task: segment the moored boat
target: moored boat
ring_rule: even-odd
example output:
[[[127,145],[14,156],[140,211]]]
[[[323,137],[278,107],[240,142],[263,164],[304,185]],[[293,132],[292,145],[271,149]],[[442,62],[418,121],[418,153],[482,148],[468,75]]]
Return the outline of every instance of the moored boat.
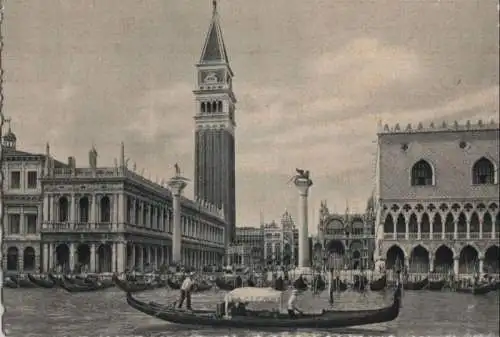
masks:
[[[13,281],[17,284],[19,288],[35,288],[38,286],[30,281],[30,280],[23,277],[15,276],[11,276],[12,281]]]
[[[428,290],[435,291],[441,291],[444,287],[446,283],[446,280],[440,280],[438,281],[429,281],[428,286]]]
[[[425,278],[425,279],[418,281],[412,282],[414,281],[407,281],[403,283],[403,286],[404,290],[421,290],[428,286],[428,278]]]
[[[34,284],[40,287],[45,288],[53,288],[55,285],[56,287],[56,282],[52,279],[51,278],[43,279],[39,277],[35,277],[34,275],[28,274],[28,279]]]
[[[61,287],[65,290],[72,293],[85,292],[91,292],[105,289],[109,288],[113,286],[113,283],[109,282],[96,282],[92,284],[81,285],[74,283],[70,283],[68,282],[63,278],[60,284]]]
[[[203,310],[185,311],[176,309],[172,306],[166,306],[153,303],[146,303],[134,298],[131,293],[127,293],[127,302],[131,307],[148,315],[170,322],[179,324],[198,325],[217,327],[244,328],[286,328],[290,329],[303,328],[338,328],[386,322],[396,319],[399,315],[401,303],[401,288],[397,286],[391,305],[382,308],[369,310],[333,311],[324,310],[317,314],[305,314],[291,319],[287,314],[265,311],[250,311],[241,316],[223,317],[216,311]],[[280,301],[282,293],[270,288],[254,288],[247,287],[234,290],[226,296],[226,309],[228,301],[253,302],[273,300]]]
[[[143,291],[152,290],[158,288],[157,284],[141,282],[135,282],[124,280],[119,279],[116,275],[113,275],[112,280],[120,289],[128,293],[142,292]]]
[[[216,277],[215,282],[216,285],[219,289],[227,291],[231,291],[235,289],[234,282],[233,284],[226,282],[226,281]]]
[[[484,285],[480,285],[468,287],[458,287],[456,288],[456,292],[463,293],[467,293],[475,295],[483,295],[489,293],[491,290],[491,286],[488,284],[482,284]]]
[[[377,280],[372,281],[370,284],[370,290],[373,291],[380,291],[386,288],[387,282],[387,278],[385,274],[384,276],[383,276]]]
[[[3,282],[3,286],[9,288],[19,288],[19,287],[16,281],[11,279],[10,277],[6,277]]]

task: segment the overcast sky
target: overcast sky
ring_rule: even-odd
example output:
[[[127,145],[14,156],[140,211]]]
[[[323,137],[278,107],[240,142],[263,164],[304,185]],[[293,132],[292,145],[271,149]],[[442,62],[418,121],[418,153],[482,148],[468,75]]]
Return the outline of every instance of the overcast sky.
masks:
[[[234,86],[237,99],[237,225],[259,225],[261,210],[265,220],[278,219],[286,208],[295,216],[298,204],[298,192],[287,182],[297,166],[309,169],[314,183],[310,198],[310,229],[315,229],[320,200],[325,199],[332,210],[343,212],[348,199],[351,210],[362,211],[374,186],[376,128],[378,119],[391,125],[423,122],[497,118],[499,101],[499,48],[497,0],[372,0],[368,1],[348,0],[221,0],[218,5],[224,37],[235,77]],[[211,15],[212,0],[16,0],[7,2],[4,27],[5,113],[12,117],[20,149],[44,153],[44,143],[48,141],[55,156],[64,162],[70,154],[76,156],[78,165],[88,165],[88,151],[94,142],[99,154],[99,165],[113,165],[113,158],[118,158],[120,141],[125,141],[127,156],[149,175],[166,179],[173,175],[173,164],[178,161],[185,176],[193,177],[194,140],[193,132],[195,64],[199,59]],[[186,192],[189,197],[193,192],[191,185]]]

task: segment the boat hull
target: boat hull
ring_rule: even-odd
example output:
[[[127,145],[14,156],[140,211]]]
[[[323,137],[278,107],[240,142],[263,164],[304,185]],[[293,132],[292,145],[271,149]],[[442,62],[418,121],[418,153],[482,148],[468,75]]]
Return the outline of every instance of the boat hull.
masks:
[[[28,274],[28,278],[31,282],[39,287],[46,288],[51,289],[49,288],[53,288],[56,286],[56,282],[53,280],[49,278],[50,279],[41,279],[30,274]]]
[[[115,284],[117,286],[122,290],[128,293],[133,293],[156,289],[160,286],[156,284],[146,283],[137,283],[128,281],[120,280],[115,274],[112,279],[112,280]]]
[[[385,275],[379,279],[371,282],[370,285],[370,290],[373,291],[380,291],[385,289],[387,284],[387,279]]]
[[[428,280],[427,278],[425,279],[420,281],[414,282],[405,282],[403,285],[404,289],[407,290],[422,290],[426,287],[428,286]]]
[[[113,283],[98,283],[83,285],[73,284],[69,283],[64,279],[63,279],[60,284],[61,288],[71,293],[92,292],[102,290],[109,288],[113,286]]]
[[[442,280],[438,281],[430,281],[428,285],[428,290],[433,291],[441,291],[444,287],[446,283],[446,281],[445,280]]]
[[[389,306],[379,309],[355,311],[325,311],[321,314],[313,315],[305,315],[293,319],[283,314],[275,314],[264,317],[255,312],[245,316],[234,316],[230,319],[218,318],[215,312],[206,312],[202,313],[177,310],[170,306],[164,306],[153,303],[146,303],[134,298],[131,293],[127,293],[127,303],[135,309],[156,318],[173,323],[190,325],[232,328],[286,328],[290,329],[303,328],[339,328],[386,322],[394,320],[398,317],[400,309],[401,293],[401,289],[397,288],[394,296],[393,303]]]

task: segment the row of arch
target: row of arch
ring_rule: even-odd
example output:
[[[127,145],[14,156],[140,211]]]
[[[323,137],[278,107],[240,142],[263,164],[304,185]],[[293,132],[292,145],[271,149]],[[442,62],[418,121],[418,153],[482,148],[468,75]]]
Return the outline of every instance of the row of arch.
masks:
[[[481,157],[472,165],[472,184],[477,185],[492,184],[496,184],[496,168],[492,161],[485,157]],[[435,185],[435,169],[428,161],[421,159],[414,164],[411,169],[411,186],[428,186]]]
[[[13,271],[18,270],[20,261],[20,252],[18,248],[14,246],[12,246],[7,249],[7,254],[6,269],[9,271]],[[22,252],[23,269],[29,271],[33,271],[36,267],[36,253],[33,247],[27,246]]]
[[[395,244],[389,248],[386,254],[386,268],[391,269],[398,265],[402,265],[403,261],[408,257],[409,263],[410,272],[427,272],[431,271],[442,272],[448,272],[453,269],[454,264],[454,260],[457,256],[451,248],[444,244],[438,247],[433,255],[427,248],[422,245],[418,245],[413,248],[408,256],[405,252],[399,245]],[[483,258],[485,271],[493,273],[498,273],[499,269],[500,249],[498,245],[490,246],[485,252],[483,257],[476,248],[471,245],[467,245],[462,248],[458,254],[459,268],[459,273],[472,273],[478,271],[480,265],[479,262],[481,256]]]
[[[84,196],[78,199],[78,206],[77,210],[78,212],[77,216],[80,223],[88,223],[90,218],[91,206],[90,198],[88,196]],[[71,205],[67,196],[61,196],[58,201],[58,222],[66,222],[74,219],[70,219],[70,207],[74,207],[77,205]],[[111,201],[108,196],[104,196],[100,198],[99,205],[99,217],[98,221],[101,222],[107,223],[111,222]]]
[[[441,213],[435,213],[432,220],[432,232],[437,233],[454,233],[455,229],[459,233],[467,233],[467,224],[469,224],[469,232],[473,233],[477,232],[490,233],[494,231],[493,220],[489,212],[483,214],[481,219],[479,214],[475,211],[468,217],[464,212],[460,212],[456,220],[453,213],[449,212],[447,213],[443,224],[443,219]],[[431,233],[431,220],[429,215],[425,211],[421,216],[419,222],[417,215],[413,212],[408,218],[402,213],[398,214],[395,222],[392,214],[387,215],[384,222],[384,233],[417,233],[420,226],[420,233]],[[496,214],[495,225],[495,231],[499,233],[500,227],[500,212]]]
[[[215,101],[211,102],[201,102],[200,108],[202,113],[218,113],[223,112],[223,105],[222,101]]]

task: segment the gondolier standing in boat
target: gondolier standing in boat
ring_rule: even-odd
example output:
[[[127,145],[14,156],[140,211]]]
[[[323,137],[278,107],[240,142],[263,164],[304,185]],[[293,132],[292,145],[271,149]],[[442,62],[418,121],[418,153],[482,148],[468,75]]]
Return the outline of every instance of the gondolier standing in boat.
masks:
[[[194,273],[192,272],[187,275],[187,276],[184,280],[181,286],[180,291],[180,297],[178,303],[178,308],[182,308],[182,306],[185,299],[186,301],[186,309],[191,310],[191,292],[194,285],[193,279]]]
[[[297,312],[302,315],[303,315],[303,312],[295,306],[298,298],[298,290],[293,288],[292,293],[288,301],[288,314],[290,317],[291,318],[296,318],[296,312]]]

